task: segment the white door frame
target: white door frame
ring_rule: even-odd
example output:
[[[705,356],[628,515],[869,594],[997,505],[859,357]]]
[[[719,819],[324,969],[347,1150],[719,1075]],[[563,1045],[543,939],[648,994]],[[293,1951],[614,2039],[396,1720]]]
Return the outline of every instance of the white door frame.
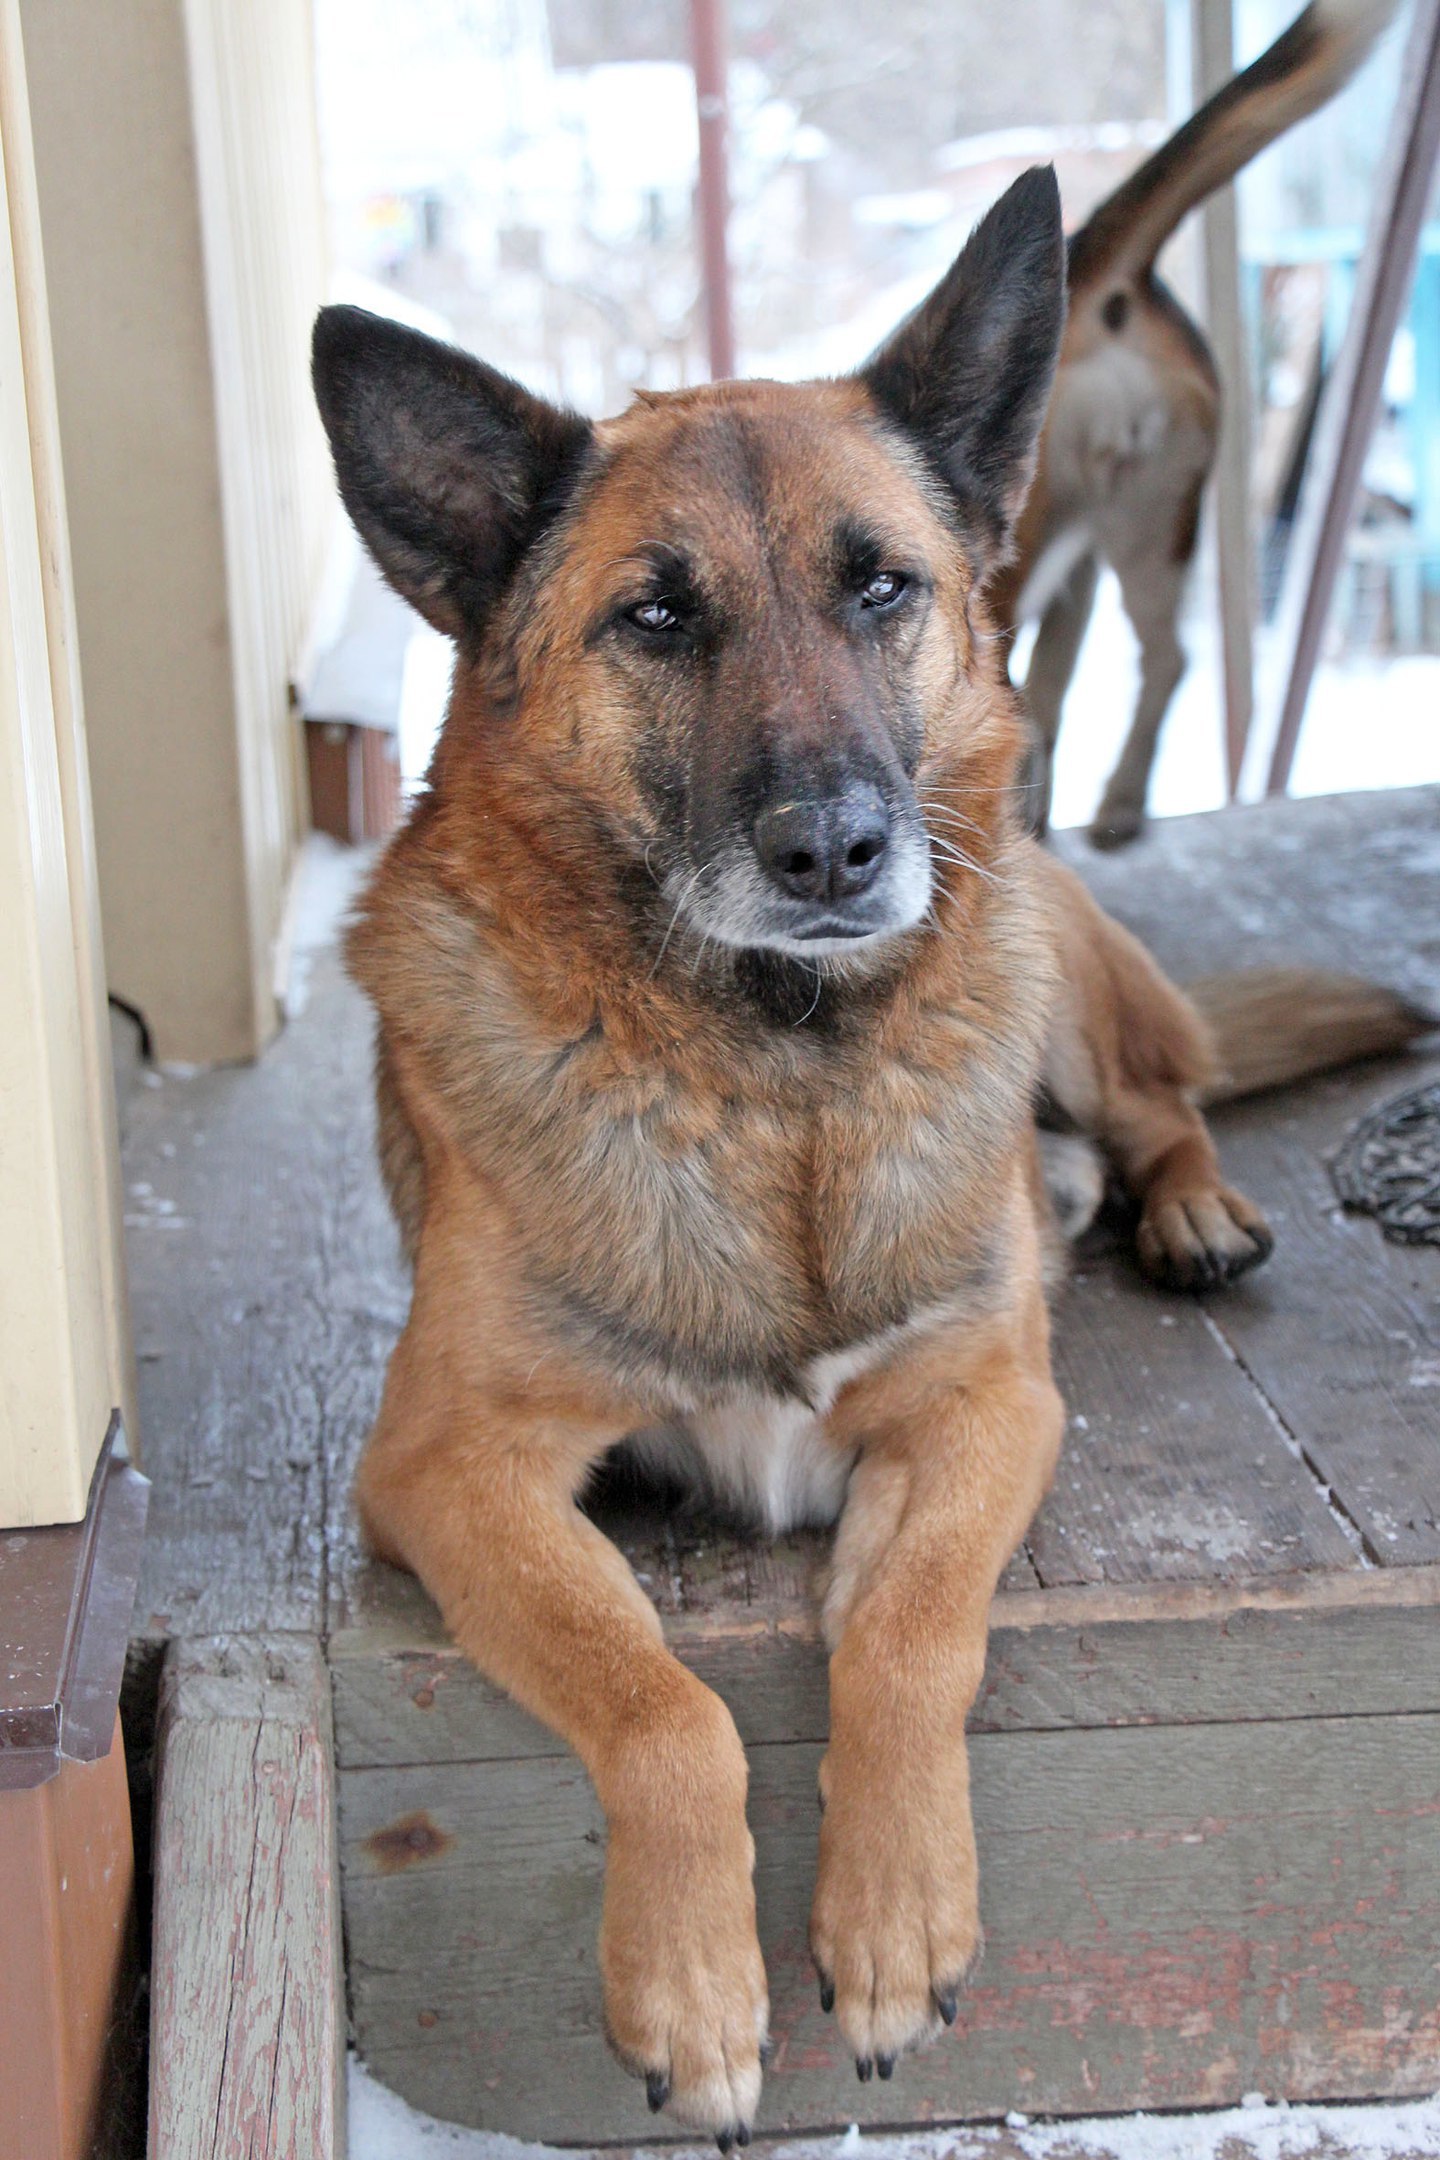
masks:
[[[68,546],[18,0],[0,0],[0,1528],[73,1521],[84,1515],[93,1467],[114,1410],[133,1407],[121,1243],[118,1157]]]

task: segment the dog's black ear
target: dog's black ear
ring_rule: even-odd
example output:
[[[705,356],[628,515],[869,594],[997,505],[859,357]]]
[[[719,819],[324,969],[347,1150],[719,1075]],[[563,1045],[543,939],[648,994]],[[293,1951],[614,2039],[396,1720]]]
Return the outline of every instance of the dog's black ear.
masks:
[[[437,628],[456,638],[478,633],[525,548],[557,510],[593,439],[589,423],[542,400],[471,356],[360,308],[330,305],[314,324],[312,371],[317,402],[330,440],[342,500],[389,582]]]
[[[1051,388],[1065,313],[1065,253],[1057,183],[1053,167],[1035,167],[1021,176],[985,215],[939,286],[864,367],[861,376],[879,407],[913,435],[960,501],[974,530],[983,569],[999,562],[1032,478],[1038,436]]]

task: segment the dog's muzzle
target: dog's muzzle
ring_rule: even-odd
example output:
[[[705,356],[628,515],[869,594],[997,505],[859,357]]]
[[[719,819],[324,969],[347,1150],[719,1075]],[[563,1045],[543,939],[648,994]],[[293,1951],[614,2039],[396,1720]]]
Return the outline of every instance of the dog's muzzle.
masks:
[[[857,783],[838,795],[819,800],[782,800],[768,805],[754,822],[753,841],[758,863],[774,887],[787,898],[833,911],[863,896],[879,879],[890,844],[891,820],[884,798],[873,784]]]
[[[702,934],[734,947],[775,950],[813,961],[849,953],[913,927],[925,912],[931,893],[930,850],[918,811],[892,809],[874,783],[853,780],[831,795],[776,794],[755,815],[746,843],[737,836],[703,872],[693,878],[681,904],[690,924]]]

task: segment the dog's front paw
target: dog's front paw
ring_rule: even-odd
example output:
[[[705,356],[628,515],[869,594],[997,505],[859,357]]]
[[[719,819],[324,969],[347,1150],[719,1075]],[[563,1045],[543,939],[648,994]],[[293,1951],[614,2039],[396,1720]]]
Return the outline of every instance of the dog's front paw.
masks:
[[[1273,1250],[1273,1235],[1261,1212],[1243,1195],[1225,1186],[1211,1185],[1180,1193],[1168,1189],[1148,1196],[1137,1231],[1137,1252],[1144,1273],[1167,1288],[1200,1291],[1221,1286],[1262,1263]]]
[[[662,1834],[611,1827],[600,1950],[608,2038],[623,2067],[644,2080],[651,2110],[667,2108],[682,2124],[712,2134],[722,2152],[748,2144],[759,2095],[769,2015],[766,1979],[756,1932],[752,1876],[754,1849],[742,1814],[698,1840],[674,1829]]]
[[[957,2016],[958,1994],[981,1950],[976,1861],[963,1756],[944,1774],[925,1777],[920,1792],[900,1790],[881,1765],[862,1777],[848,1777],[836,1766],[827,1766],[818,1876],[811,1921],[811,1948],[820,1981],[822,2009],[834,2011],[862,2081],[891,2077],[898,2056],[932,2041]]]

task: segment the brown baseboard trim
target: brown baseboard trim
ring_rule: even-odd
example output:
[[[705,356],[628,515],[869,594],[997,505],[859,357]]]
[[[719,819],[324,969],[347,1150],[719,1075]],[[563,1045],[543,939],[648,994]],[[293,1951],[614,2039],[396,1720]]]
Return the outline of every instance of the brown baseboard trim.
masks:
[[[0,1532],[0,1791],[39,1786],[57,1774],[62,1761],[95,1762],[110,1751],[134,1599],[150,1489],[148,1481],[123,1458],[123,1427],[118,1411],[113,1414],[92,1480],[86,1514],[81,1523]]]

